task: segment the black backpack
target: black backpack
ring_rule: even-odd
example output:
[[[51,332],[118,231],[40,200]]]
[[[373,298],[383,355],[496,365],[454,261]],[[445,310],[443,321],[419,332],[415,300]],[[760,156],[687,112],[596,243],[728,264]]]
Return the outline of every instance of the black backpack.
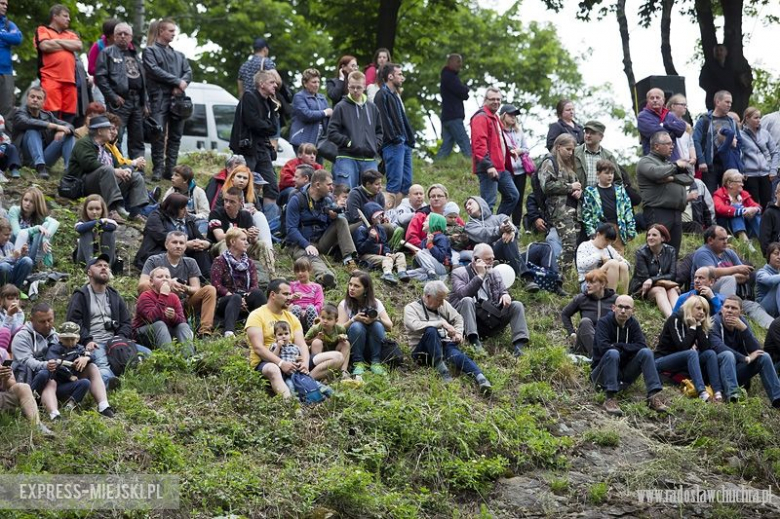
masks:
[[[105,347],[108,363],[113,373],[117,376],[121,376],[128,368],[136,366],[140,359],[137,347],[135,343],[129,340],[119,337],[114,337],[107,342]]]

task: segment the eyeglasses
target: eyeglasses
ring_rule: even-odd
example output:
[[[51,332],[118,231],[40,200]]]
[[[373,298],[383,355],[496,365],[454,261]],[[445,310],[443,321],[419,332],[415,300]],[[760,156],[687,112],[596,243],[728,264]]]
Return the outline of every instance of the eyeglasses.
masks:
[[[436,198],[446,198],[445,195],[441,194],[433,194],[429,195],[430,200],[431,199]]]
[[[732,184],[743,184],[745,183],[741,180],[732,180],[728,182]]]
[[[669,141],[667,142],[659,142],[657,143],[658,145],[669,146],[669,145],[674,146],[674,142],[673,141]]]
[[[632,311],[633,309],[633,307],[632,306],[624,305],[616,305],[616,307],[618,310],[627,311]]]

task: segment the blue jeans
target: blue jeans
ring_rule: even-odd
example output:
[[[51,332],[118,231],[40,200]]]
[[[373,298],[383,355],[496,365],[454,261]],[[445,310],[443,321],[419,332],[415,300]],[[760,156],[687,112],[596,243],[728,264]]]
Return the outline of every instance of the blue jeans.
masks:
[[[59,140],[52,141],[44,150],[43,146],[43,142],[40,131],[35,130],[27,130],[22,139],[21,148],[24,156],[35,165],[45,164],[50,167],[62,156],[65,168],[67,169],[73,147],[75,144],[75,137],[71,135],[66,136]]]
[[[721,377],[727,393],[729,397],[735,396],[738,392],[738,386],[746,386],[755,375],[759,374],[765,390],[771,402],[780,399],[780,383],[770,356],[767,354],[761,355],[749,364],[742,362],[736,362],[736,360],[731,352],[724,352],[724,361],[721,365]]]
[[[93,361],[99,370],[104,383],[108,388],[108,384],[111,379],[117,378],[111,369],[108,362],[105,344],[99,344],[98,347],[93,350],[92,355]],[[136,345],[139,355],[143,357],[151,357],[152,351],[148,348],[136,343]]]
[[[775,285],[765,294],[759,303],[762,308],[772,317],[777,317],[780,310],[780,285]]]
[[[555,227],[551,227],[548,232],[545,241],[551,246],[553,250],[553,254],[556,260],[562,254],[563,248],[561,240]]]
[[[682,372],[687,372],[691,379],[698,395],[706,390],[700,366],[699,354],[697,350],[690,349],[685,351],[680,351],[661,357],[655,359],[656,368],[659,372],[670,372],[674,374]]]
[[[659,378],[652,351],[648,348],[642,348],[622,369],[620,365],[620,352],[614,348],[607,351],[591,374],[591,381],[595,384],[602,387],[608,392],[615,393],[630,386],[642,373],[648,397],[663,389]]]
[[[436,366],[439,362],[444,361],[454,366],[461,371],[471,376],[476,377],[482,373],[476,363],[465,354],[459,350],[456,343],[449,341],[443,341],[439,335],[437,329],[433,327],[426,328],[420,341],[413,351],[412,356],[415,360],[422,364],[429,366]]]
[[[355,322],[348,328],[348,336],[351,346],[351,357],[353,363],[364,362],[368,361],[373,364],[381,362],[381,347],[386,334],[384,326],[380,321],[376,320],[372,324],[368,325],[359,322]]]
[[[15,170],[20,168],[22,164],[18,149],[11,143],[9,142],[4,145],[5,147],[4,153],[2,157],[0,157],[0,171],[4,171],[7,169]]]
[[[751,238],[758,238],[760,234],[761,215],[757,215],[752,218],[746,218],[741,216],[737,216],[729,218],[719,217],[717,219],[717,223],[730,231],[734,235],[740,232],[745,232]]]
[[[470,141],[465,129],[464,122],[462,119],[452,119],[454,120],[442,121],[442,137],[443,141],[441,146],[436,155],[435,160],[446,158],[452,152],[454,144],[457,144],[461,152],[465,157],[470,158],[472,154]]]
[[[66,382],[57,381],[56,396],[58,400],[72,399],[77,403],[81,402],[84,397],[89,390],[91,385],[90,380],[86,379],[80,379],[76,381]],[[31,390],[41,395],[45,387],[54,375],[45,368],[37,372],[30,383]]]
[[[492,179],[485,173],[478,173],[477,176],[479,180],[480,188],[480,195],[486,202],[492,212],[497,200],[497,193],[500,192],[502,196],[502,201],[495,214],[503,214],[511,217],[515,207],[519,201],[519,193],[514,183],[511,173],[507,171],[501,171],[497,180]]]
[[[406,194],[411,186],[412,182],[412,148],[408,146],[404,141],[400,143],[388,145],[382,149],[382,155],[385,162],[386,180],[386,186],[385,191],[392,194],[401,193]]]
[[[359,160],[343,157],[337,157],[333,167],[332,173],[334,178],[334,183],[348,185],[352,189],[359,187],[361,184],[360,179],[362,172],[370,169],[377,170],[377,164],[376,160]]]
[[[30,257],[24,256],[12,262],[5,262],[0,263],[0,286],[9,283],[14,284],[17,288],[21,288],[25,281],[32,271],[34,262]]]

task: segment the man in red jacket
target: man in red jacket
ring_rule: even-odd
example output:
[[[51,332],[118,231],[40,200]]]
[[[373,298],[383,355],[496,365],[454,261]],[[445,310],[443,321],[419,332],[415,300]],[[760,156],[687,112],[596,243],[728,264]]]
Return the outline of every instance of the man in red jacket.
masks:
[[[475,113],[470,122],[471,130],[473,171],[478,177],[480,185],[480,196],[485,200],[492,211],[496,203],[498,191],[502,196],[502,201],[498,208],[497,213],[511,216],[516,204],[520,202],[519,192],[515,186],[512,178],[511,163],[508,157],[508,150],[503,135],[502,127],[497,112],[502,102],[502,94],[496,87],[489,87],[486,92],[483,107]]]

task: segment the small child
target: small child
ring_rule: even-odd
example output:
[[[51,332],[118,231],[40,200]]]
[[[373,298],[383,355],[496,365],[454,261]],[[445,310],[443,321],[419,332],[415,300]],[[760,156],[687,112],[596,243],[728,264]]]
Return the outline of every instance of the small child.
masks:
[[[80,211],[80,218],[74,227],[79,235],[77,248],[75,254],[75,262],[85,264],[92,258],[106,253],[110,259],[109,263],[113,266],[115,258],[115,237],[114,232],[117,228],[117,222],[109,218],[107,205],[99,194],[93,194],[86,197]]]
[[[452,264],[452,251],[449,239],[445,233],[446,229],[446,217],[435,213],[430,213],[423,224],[423,230],[427,236],[421,240],[421,250],[415,254],[415,261],[420,267],[426,271],[428,279],[437,279],[442,276],[446,276]]]
[[[292,335],[289,323],[285,321],[277,321],[274,325],[274,332],[275,342],[270,350],[279,357],[283,362],[298,363],[301,359],[301,351],[297,345],[292,341]],[[292,374],[288,374],[282,373],[285,383],[290,391],[291,395],[296,396],[296,391],[292,379]],[[331,396],[332,390],[327,386],[315,381],[320,388],[320,392],[325,396]],[[310,376],[301,373],[297,373],[302,376]]]
[[[407,273],[407,266],[404,254],[400,252],[393,252],[388,243],[387,233],[383,226],[387,221],[384,210],[377,202],[367,202],[363,208],[364,215],[371,221],[371,227],[361,224],[354,232],[354,241],[360,261],[372,268],[381,267],[383,272],[381,279],[390,285],[396,285],[399,279],[407,283],[410,279]],[[397,268],[398,278],[393,275],[393,267]]]
[[[459,206],[454,202],[449,202],[444,206],[443,215],[445,216],[447,224],[445,233],[449,238],[452,250],[452,265],[458,265],[462,262],[470,263],[471,259],[470,242],[464,226],[460,224]]]
[[[330,303],[326,303],[323,307],[319,315],[319,322],[309,329],[305,337],[306,342],[310,347],[311,354],[316,355],[324,351],[336,351],[341,352],[344,358],[344,362],[341,368],[343,379],[352,379],[348,369],[351,348],[345,327],[337,324],[338,311],[336,306]]]
[[[194,172],[190,166],[182,165],[177,165],[173,170],[171,181],[171,188],[168,189],[163,196],[163,200],[173,193],[179,193],[188,197],[187,212],[195,218],[196,225],[201,234],[205,236],[208,231],[208,218],[210,211],[210,206],[205,191],[196,184],[194,177]]]
[[[745,170],[741,155],[742,143],[742,138],[741,133],[735,133],[729,126],[723,126],[719,132],[716,139],[717,147],[717,154],[723,165],[723,170],[736,169],[742,174]]]
[[[20,304],[20,290],[14,284],[7,284],[0,288],[0,319],[2,323],[0,326],[0,361],[5,361],[10,357],[8,349],[15,334],[21,329],[25,322],[25,316]]]
[[[311,261],[305,255],[295,260],[293,268],[297,279],[289,284],[292,294],[292,302],[290,310],[300,321],[305,331],[311,328],[314,324],[321,310],[324,303],[324,293],[321,285],[311,281],[313,274],[313,267]]]

